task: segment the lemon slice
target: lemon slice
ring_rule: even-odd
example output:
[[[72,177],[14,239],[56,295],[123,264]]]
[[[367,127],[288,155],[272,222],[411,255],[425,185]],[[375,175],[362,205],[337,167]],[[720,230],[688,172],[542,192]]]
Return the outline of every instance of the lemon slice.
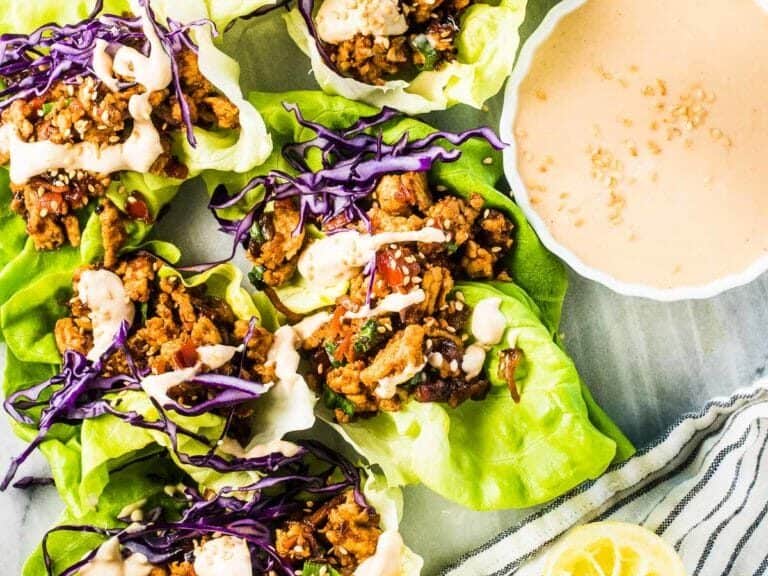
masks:
[[[687,576],[681,560],[673,548],[654,533],[640,526],[617,522],[601,522],[580,526],[567,533],[554,547],[548,555],[544,576]]]

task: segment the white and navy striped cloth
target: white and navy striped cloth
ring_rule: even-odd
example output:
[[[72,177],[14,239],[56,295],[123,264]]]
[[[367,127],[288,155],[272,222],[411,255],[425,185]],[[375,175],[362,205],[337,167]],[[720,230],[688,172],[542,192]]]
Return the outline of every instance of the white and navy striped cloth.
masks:
[[[768,379],[726,398],[718,398],[707,404],[701,412],[683,417],[663,438],[628,461],[612,468],[601,478],[585,484],[529,516],[526,520],[475,551],[464,556],[443,572],[443,576],[540,576],[549,544],[574,525],[607,519],[641,523],[661,536],[678,550],[690,576],[758,576],[768,573],[768,408]]]

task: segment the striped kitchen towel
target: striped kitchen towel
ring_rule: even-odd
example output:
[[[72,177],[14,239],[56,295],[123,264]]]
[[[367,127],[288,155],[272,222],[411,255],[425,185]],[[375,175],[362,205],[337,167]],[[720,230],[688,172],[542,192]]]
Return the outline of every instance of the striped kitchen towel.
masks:
[[[678,549],[690,576],[756,576],[768,573],[768,394],[768,379],[727,398],[718,398],[708,403],[701,412],[684,416],[656,443],[625,462],[613,467],[599,479],[585,484],[536,512],[482,547],[464,556],[443,572],[443,576],[540,576],[549,544],[574,525],[609,519],[644,524]]]

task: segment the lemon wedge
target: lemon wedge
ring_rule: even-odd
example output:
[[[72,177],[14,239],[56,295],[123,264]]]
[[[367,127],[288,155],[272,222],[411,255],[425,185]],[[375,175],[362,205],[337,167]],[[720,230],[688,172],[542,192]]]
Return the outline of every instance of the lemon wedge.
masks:
[[[577,527],[566,534],[554,547],[548,555],[544,576],[687,576],[681,560],[673,548],[654,533],[641,526],[618,522],[598,522]]]

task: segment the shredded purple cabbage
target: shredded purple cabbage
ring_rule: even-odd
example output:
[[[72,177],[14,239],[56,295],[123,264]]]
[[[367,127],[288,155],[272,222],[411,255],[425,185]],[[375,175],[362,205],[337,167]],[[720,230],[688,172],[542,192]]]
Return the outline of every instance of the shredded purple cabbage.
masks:
[[[280,454],[272,454],[258,458],[223,458],[215,453],[218,443],[177,425],[164,412],[170,410],[186,416],[197,416],[214,411],[229,410],[227,421],[222,437],[227,433],[236,406],[260,398],[268,389],[265,385],[238,377],[211,373],[197,375],[191,381],[217,392],[212,398],[192,407],[185,406],[173,401],[161,406],[152,398],[160,418],[151,422],[138,413],[122,411],[113,396],[128,390],[141,390],[141,379],[148,374],[140,372],[126,347],[129,325],[123,321],[111,346],[94,363],[78,352],[70,350],[65,353],[61,372],[47,381],[11,394],[4,402],[5,411],[18,423],[37,426],[38,433],[21,454],[13,459],[0,486],[0,491],[7,489],[20,467],[45,438],[55,424],[61,423],[75,425],[85,420],[111,415],[133,426],[165,433],[171,440],[174,453],[180,462],[193,466],[210,468],[221,472],[259,470],[272,471],[287,460]],[[108,377],[101,376],[104,367],[111,356],[119,351],[124,354],[131,374]],[[178,447],[179,434],[193,439],[211,448],[207,454],[191,455],[181,452]],[[243,344],[245,350],[255,331],[256,323],[255,317],[250,323]],[[39,419],[33,418],[28,411],[42,408]],[[241,375],[245,353],[239,355]]]
[[[313,15],[315,2],[312,0],[297,0],[297,6],[298,10],[305,22],[309,33],[314,40],[318,51],[326,65],[332,70],[336,70],[336,65],[332,60],[324,44],[320,38],[315,24]]]
[[[437,143],[443,140],[456,147],[473,138],[485,139],[496,150],[504,149],[505,145],[488,126],[457,133],[437,131],[421,139],[410,140],[408,132],[392,144],[385,143],[382,135],[383,125],[400,117],[400,112],[386,107],[379,114],[361,118],[348,128],[334,129],[305,119],[297,104],[284,103],[284,108],[295,115],[298,124],[313,131],[317,136],[303,142],[288,144],[283,147],[282,154],[296,175],[277,170],[254,178],[237,194],[230,197],[224,187],[220,187],[215,193],[209,206],[217,219],[220,230],[234,237],[234,241],[231,254],[223,260],[187,268],[198,272],[232,259],[239,244],[246,244],[253,224],[271,201],[292,198],[297,200],[301,217],[296,234],[311,220],[318,220],[324,225],[343,215],[347,223],[361,221],[369,226],[364,202],[369,200],[383,176],[396,173],[429,171],[438,162],[450,163],[462,156],[459,148],[448,149]],[[241,220],[227,220],[220,217],[216,211],[237,206],[253,189],[264,187],[264,198]],[[312,149],[321,152],[322,166],[318,171],[311,168],[308,158]]]
[[[33,489],[33,488],[50,486],[54,485],[54,479],[49,477],[38,477],[28,476],[16,481],[13,485],[13,487],[18,489],[25,490]]]
[[[17,100],[44,96],[56,83],[79,84],[85,76],[94,77],[93,56],[97,40],[103,40],[113,49],[120,45],[129,45],[138,49],[145,55],[149,54],[150,46],[142,29],[142,19],[138,17],[128,17],[106,14],[99,15],[103,7],[103,0],[98,0],[92,14],[86,19],[76,24],[62,25],[52,23],[42,26],[30,34],[3,34],[0,38],[0,76],[5,86],[0,92],[0,110],[5,109]],[[184,49],[198,50],[188,34],[193,27],[208,26],[216,33],[214,24],[207,19],[183,24],[170,19],[165,26],[157,22],[148,0],[141,0],[140,5],[146,10],[146,14],[171,61],[174,93],[179,103],[188,142],[194,147],[196,143],[188,102],[182,90],[178,67],[175,56]],[[124,83],[121,88],[131,86]]]
[[[294,576],[294,569],[287,560],[278,555],[274,542],[274,532],[281,524],[306,508],[307,499],[324,502],[350,489],[354,491],[356,501],[365,508],[369,507],[361,491],[361,473],[346,459],[317,442],[303,441],[303,458],[286,461],[280,469],[280,473],[263,479],[249,486],[222,490],[212,498],[207,498],[194,488],[187,488],[183,494],[184,510],[176,521],[167,519],[161,508],[150,511],[144,521],[129,528],[105,529],[88,525],[67,525],[56,527],[47,533],[42,544],[43,555],[48,575],[55,576],[54,561],[48,549],[49,537],[54,534],[74,532],[95,534],[108,538],[117,538],[121,545],[132,554],[142,553],[150,563],[162,566],[172,562],[183,561],[202,539],[227,535],[245,540],[250,549],[254,574],[274,573],[283,576]],[[73,576],[96,556],[98,549],[94,549],[78,562],[59,572],[59,576]]]

